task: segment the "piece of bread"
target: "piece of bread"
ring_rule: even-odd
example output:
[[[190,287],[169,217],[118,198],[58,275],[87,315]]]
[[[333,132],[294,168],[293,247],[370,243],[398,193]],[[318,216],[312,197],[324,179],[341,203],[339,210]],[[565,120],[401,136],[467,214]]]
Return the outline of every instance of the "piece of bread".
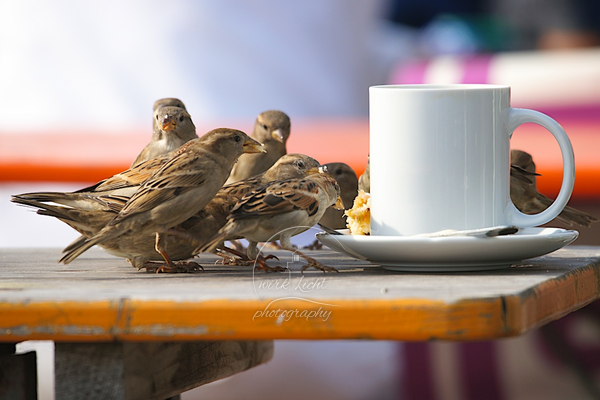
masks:
[[[363,191],[361,189],[354,200],[352,208],[344,212],[347,217],[347,226],[349,229],[351,234],[356,235],[370,235],[370,194]]]

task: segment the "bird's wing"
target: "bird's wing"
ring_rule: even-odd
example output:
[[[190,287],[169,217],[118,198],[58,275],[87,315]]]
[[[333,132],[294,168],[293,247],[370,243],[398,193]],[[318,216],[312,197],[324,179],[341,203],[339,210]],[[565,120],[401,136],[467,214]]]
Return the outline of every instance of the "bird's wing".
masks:
[[[206,156],[199,163],[198,159],[201,155],[184,153],[177,156],[170,160],[165,164],[150,178],[140,187],[125,205],[116,219],[115,223],[134,215],[150,210],[160,205],[186,193],[190,190],[200,188],[206,181],[210,175],[214,174],[214,161]]]
[[[314,182],[304,179],[291,179],[289,180],[272,182],[253,191],[244,196],[232,211],[231,217],[235,219],[240,219],[261,216],[281,214],[298,210],[305,210],[310,217],[318,211],[318,200],[319,186]]]

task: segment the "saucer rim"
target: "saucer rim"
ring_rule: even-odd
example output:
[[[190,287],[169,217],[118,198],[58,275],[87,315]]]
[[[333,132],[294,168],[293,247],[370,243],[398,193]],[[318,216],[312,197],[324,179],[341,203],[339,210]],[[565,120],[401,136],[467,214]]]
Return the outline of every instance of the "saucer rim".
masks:
[[[481,237],[464,235],[442,236],[423,236],[417,235],[403,236],[381,235],[374,236],[368,235],[355,235],[349,234],[349,229],[334,229],[341,235],[333,235],[324,231],[317,233],[316,236],[329,236],[333,237],[342,236],[356,238],[353,240],[376,241],[407,241],[411,240],[426,241],[430,240],[435,241],[467,240],[474,239],[482,239]],[[536,236],[547,236],[565,234],[574,234],[579,235],[579,231],[573,229],[569,229],[554,227],[522,227],[517,233],[486,238],[495,240],[499,239],[506,240],[511,240],[515,238],[528,238]]]
[[[575,241],[579,235],[579,231],[561,228],[547,227],[527,227],[516,234],[486,238],[470,236],[455,236],[435,237],[413,236],[379,236],[353,235],[349,234],[347,229],[336,230],[342,235],[333,235],[326,232],[320,232],[316,236],[322,243],[334,251],[359,259],[392,271],[420,272],[455,272],[478,271],[509,268],[511,265],[519,263],[526,259],[538,257],[555,251]],[[554,245],[549,247],[554,249],[549,251],[544,250],[532,251],[531,256],[521,257],[522,252],[518,252],[512,256],[499,257],[494,260],[481,258],[478,262],[478,257],[474,257],[474,262],[463,259],[459,261],[442,262],[429,260],[417,261],[411,260],[390,262],[387,256],[383,260],[372,257],[366,257],[359,253],[360,249],[352,249],[352,244],[363,246],[370,242],[379,245],[389,243],[408,244],[412,243],[427,244],[442,244],[446,245],[454,243],[471,246],[482,240],[489,241],[488,243],[502,243],[535,240],[546,241],[551,240]],[[338,244],[346,250],[339,250],[330,246],[320,238],[327,237],[331,240],[341,236],[345,238]],[[544,243],[548,248],[549,243]]]

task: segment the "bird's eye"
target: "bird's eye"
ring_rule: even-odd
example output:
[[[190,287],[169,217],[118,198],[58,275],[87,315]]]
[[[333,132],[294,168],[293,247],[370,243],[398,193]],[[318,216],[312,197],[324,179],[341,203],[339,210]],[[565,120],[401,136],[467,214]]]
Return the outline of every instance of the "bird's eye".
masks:
[[[264,124],[262,125],[263,129],[268,130],[268,128],[266,124]]]
[[[180,123],[181,122],[184,120],[185,116],[183,115],[181,115],[179,119]]]
[[[342,173],[343,172],[339,169],[338,168],[335,172],[336,175],[341,175]]]
[[[156,116],[156,120],[159,120],[159,117],[157,113]]]
[[[234,140],[235,142],[239,142],[241,141],[241,137],[237,135],[234,136]]]
[[[298,161],[297,166],[302,169],[306,168],[305,167],[305,163],[302,161]]]

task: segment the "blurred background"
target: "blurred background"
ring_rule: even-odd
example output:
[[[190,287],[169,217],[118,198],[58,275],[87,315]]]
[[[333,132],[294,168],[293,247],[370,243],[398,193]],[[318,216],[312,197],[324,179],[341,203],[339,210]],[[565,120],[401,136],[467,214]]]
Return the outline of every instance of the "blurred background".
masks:
[[[600,4],[597,0],[306,0],[298,3],[269,0],[75,1],[1,0],[0,9],[0,243],[3,247],[63,247],[77,236],[59,221],[42,218],[9,202],[11,194],[44,190],[74,190],[127,167],[151,136],[152,103],[162,97],[182,98],[200,133],[216,127],[229,126],[250,132],[257,114],[268,109],[281,109],[290,115],[293,129],[287,152],[305,152],[322,162],[347,162],[360,176],[368,153],[368,86],[389,83],[492,83],[512,86],[513,106],[544,111],[564,125],[574,144],[578,179],[571,204],[599,217],[598,156],[600,119]],[[458,367],[469,361],[463,343],[407,344],[392,342],[329,341],[325,342],[277,341],[274,361],[255,369],[183,394],[184,399],[284,398],[296,400],[313,396],[324,399],[468,398],[470,381]],[[478,345],[490,355],[477,378],[495,393],[490,398],[532,399],[595,398],[585,380],[599,383],[597,361],[585,359],[580,369],[557,362],[537,331],[523,337]],[[560,155],[548,134],[533,127],[521,127],[512,144],[532,153],[541,174],[540,189],[549,196],[557,194],[561,174]],[[577,351],[589,354],[600,349],[598,319],[576,314],[560,321],[565,332],[574,332]],[[51,399],[52,343],[35,343],[41,351],[40,399]],[[409,368],[422,368],[433,388],[426,390],[405,378]],[[580,229],[581,237],[575,244],[600,244],[600,231],[595,227]],[[324,138],[338,146],[322,146]]]

